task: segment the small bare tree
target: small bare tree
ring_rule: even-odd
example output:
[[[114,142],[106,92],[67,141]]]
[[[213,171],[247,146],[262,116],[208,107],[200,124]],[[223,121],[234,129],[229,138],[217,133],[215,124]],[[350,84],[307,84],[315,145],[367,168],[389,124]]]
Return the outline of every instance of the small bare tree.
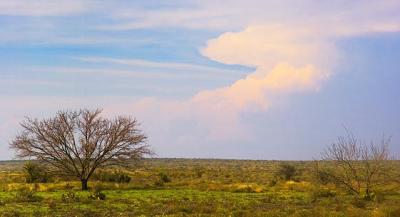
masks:
[[[390,140],[383,137],[380,143],[376,144],[372,142],[368,145],[363,144],[360,140],[355,137],[350,131],[346,130],[347,135],[343,137],[338,137],[337,142],[328,147],[323,154],[323,160],[328,161],[333,163],[334,169],[322,171],[329,177],[337,183],[343,186],[354,194],[359,195],[365,193],[366,198],[371,198],[371,194],[377,185],[382,183],[388,171],[389,152],[388,147]]]
[[[59,174],[69,176],[77,177],[82,183],[82,190],[88,190],[88,181],[97,168],[112,165],[128,165],[143,157],[151,152],[146,142],[146,137],[138,128],[138,122],[133,118],[120,116],[113,120],[104,118],[100,116],[101,110],[98,109],[93,111],[85,109],[77,111],[59,111],[55,117],[41,120],[27,118],[21,125],[23,129],[14,139],[10,144],[10,148],[15,150],[17,157],[22,158],[32,158],[47,164]]]

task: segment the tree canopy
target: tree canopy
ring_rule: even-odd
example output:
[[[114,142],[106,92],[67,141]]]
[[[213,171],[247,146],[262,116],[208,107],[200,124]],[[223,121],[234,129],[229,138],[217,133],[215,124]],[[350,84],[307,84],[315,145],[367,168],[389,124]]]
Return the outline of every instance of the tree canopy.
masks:
[[[94,110],[83,109],[76,111],[59,111],[54,117],[41,120],[36,119],[26,118],[21,124],[23,129],[13,140],[10,144],[10,147],[15,150],[17,157],[35,159],[47,164],[58,173],[64,175],[77,177],[82,183],[82,189],[87,191],[88,187],[87,182],[97,168],[112,165],[128,165],[143,157],[152,153],[146,141],[147,138],[138,127],[139,125],[136,119],[129,117],[119,116],[114,119],[102,118],[100,109]]]

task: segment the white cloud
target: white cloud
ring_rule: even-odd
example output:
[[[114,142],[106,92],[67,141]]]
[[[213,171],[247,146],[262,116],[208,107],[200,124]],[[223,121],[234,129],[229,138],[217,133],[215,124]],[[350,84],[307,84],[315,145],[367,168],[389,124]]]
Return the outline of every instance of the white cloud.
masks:
[[[224,33],[217,38],[209,40],[206,47],[201,52],[210,59],[228,64],[239,64],[251,66],[262,66],[269,69],[279,62],[288,62],[295,65],[312,64],[324,65],[325,66],[335,61],[336,52],[334,44],[326,38],[320,36],[312,29],[282,25],[268,25],[264,26],[250,26],[239,32],[230,32]]]
[[[285,63],[280,63],[270,71],[265,71],[261,68],[254,73],[249,75],[244,79],[239,80],[230,86],[208,91],[203,91],[194,96],[190,102],[196,104],[196,107],[200,107],[223,116],[225,110],[230,110],[234,113],[237,114],[248,109],[253,110],[266,110],[269,106],[271,102],[268,98],[268,94],[285,94],[298,91],[310,90],[314,90],[318,89],[320,81],[325,77],[311,65],[308,65],[302,68],[293,67]]]
[[[267,95],[286,94],[298,91],[313,90],[317,90],[322,82],[328,78],[331,72],[330,67],[335,61],[337,52],[333,43],[329,43],[327,39],[316,37],[313,31],[307,29],[295,28],[279,25],[272,26],[251,26],[240,32],[230,32],[222,34],[218,38],[210,40],[202,51],[203,55],[213,60],[228,64],[238,64],[256,67],[256,71],[248,76],[244,79],[237,81],[229,87],[220,89],[216,91],[206,91],[198,95],[204,95],[215,100],[212,104],[229,101],[230,103],[226,106],[237,108],[237,113],[241,112],[243,107],[255,107],[259,106],[265,108],[271,103]]]
[[[28,70],[38,73],[49,73],[76,74],[109,77],[119,77],[151,79],[161,80],[176,79],[176,80],[183,79],[187,79],[194,80],[192,79],[211,80],[215,79],[224,80],[229,79],[233,76],[243,74],[243,72],[235,70],[231,70],[209,67],[184,65],[180,66],[173,63],[168,67],[162,68],[156,63],[152,66],[142,65],[139,61],[136,68],[119,68],[107,66],[107,67],[33,67]],[[133,64],[132,61],[129,65]],[[170,64],[168,63],[161,63],[164,64]]]
[[[164,71],[173,69],[177,73],[184,73],[193,75],[194,70],[196,73],[206,74],[210,76],[215,76],[219,74],[227,76],[229,75],[231,76],[237,74],[242,74],[242,71],[237,70],[227,69],[212,67],[204,65],[200,65],[184,63],[164,62],[149,61],[145,60],[137,59],[124,59],[112,58],[91,56],[87,57],[81,57],[77,59],[85,62],[98,63],[109,63],[116,64],[125,65],[137,68],[137,67],[154,68],[162,69]]]
[[[318,2],[305,0],[285,2],[281,1],[230,1],[227,8],[225,4],[202,1],[194,8],[184,8],[177,11],[165,9],[135,13],[130,13],[128,8],[115,16],[119,23],[114,30],[136,28],[150,28],[172,26],[187,28],[198,28],[223,30],[224,32],[216,38],[209,40],[200,53],[212,60],[227,64],[238,64],[257,68],[245,78],[237,81],[229,86],[203,91],[184,101],[167,101],[156,99],[149,99],[128,105],[121,110],[114,107],[109,109],[121,112],[125,109],[138,111],[143,120],[153,123],[153,129],[164,128],[161,138],[167,138],[169,134],[175,135],[170,127],[181,122],[187,123],[173,141],[198,142],[215,142],[233,139],[252,139],[251,135],[242,124],[241,116],[244,112],[265,111],[275,103],[275,99],[283,100],[288,94],[303,92],[318,91],[333,73],[334,66],[340,61],[340,54],[335,45],[336,41],[345,37],[351,37],[370,33],[399,31],[400,16],[395,11],[400,8],[398,1],[358,1],[354,2],[342,1]]]
[[[246,141],[251,140],[253,134],[243,127],[241,121],[241,113],[250,111],[255,112],[266,111],[273,102],[273,98],[277,95],[281,97],[294,92],[303,91],[313,91],[318,89],[320,81],[326,78],[311,65],[299,68],[293,67],[285,63],[280,63],[270,71],[264,71],[261,69],[236,82],[230,86],[220,88],[213,90],[202,91],[189,99],[181,101],[162,100],[153,98],[149,98],[138,101],[134,103],[125,103],[110,105],[106,107],[106,111],[110,114],[129,113],[134,112],[139,119],[144,121],[146,127],[156,139],[153,141],[158,147],[167,141],[173,141],[178,145],[198,145],[200,141],[208,144],[233,141]]]
[[[169,7],[154,7],[149,9],[140,4],[126,5],[124,7],[116,6],[107,8],[111,13],[115,20],[114,24],[99,25],[101,29],[118,30],[140,29],[145,28],[175,27],[195,29],[208,29],[222,31],[240,30],[251,25],[267,25],[282,24],[294,26],[313,26],[321,29],[321,35],[325,32],[331,33],[335,31],[339,34],[343,35],[365,33],[372,30],[379,31],[390,31],[394,30],[398,31],[399,27],[400,16],[398,12],[400,9],[400,3],[396,0],[371,0],[349,1],[342,0],[330,1],[297,0],[293,1],[269,0],[271,1],[255,0],[250,0],[246,1],[240,0],[219,1],[207,0],[194,0],[192,1],[169,1]],[[229,3],[229,7],[225,6]]]

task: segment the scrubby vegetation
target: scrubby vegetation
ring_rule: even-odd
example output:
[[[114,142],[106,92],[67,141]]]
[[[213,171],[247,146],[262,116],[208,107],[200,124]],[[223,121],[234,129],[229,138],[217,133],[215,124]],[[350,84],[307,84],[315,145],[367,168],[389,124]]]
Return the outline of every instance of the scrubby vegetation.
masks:
[[[400,161],[391,160],[388,147],[389,140],[384,139],[378,144],[372,143],[368,146],[364,145],[349,132],[346,137],[339,137],[338,141],[327,147],[321,160],[311,161],[285,161],[223,160],[189,159],[143,159],[143,156],[153,154],[145,142],[146,136],[136,129],[137,123],[135,119],[120,117],[115,120],[104,119],[99,116],[100,111],[81,110],[76,112],[59,112],[55,118],[41,121],[30,119],[22,124],[24,131],[13,140],[10,147],[17,151],[19,157],[33,159],[37,161],[19,161],[1,162],[0,167],[0,216],[128,216],[321,216],[377,216],[393,217],[400,216]]]
[[[30,161],[29,161],[25,163],[23,168],[25,177],[27,183],[46,183],[50,181],[50,176],[45,167],[42,166],[38,163]]]
[[[400,190],[398,182],[385,180],[385,184],[377,185],[368,200],[347,190],[322,172],[321,168],[334,169],[335,164],[323,161],[318,162],[318,170],[315,162],[297,161],[288,162],[274,161],[178,159],[147,159],[142,161],[139,168],[126,170],[117,166],[97,171],[90,186],[90,191],[81,191],[80,182],[62,177],[52,176],[48,183],[30,182],[26,175],[26,162],[20,161],[1,162],[0,167],[0,216],[163,216],[366,216],[400,216]],[[390,161],[391,168],[390,172],[394,177],[399,175],[400,161]]]

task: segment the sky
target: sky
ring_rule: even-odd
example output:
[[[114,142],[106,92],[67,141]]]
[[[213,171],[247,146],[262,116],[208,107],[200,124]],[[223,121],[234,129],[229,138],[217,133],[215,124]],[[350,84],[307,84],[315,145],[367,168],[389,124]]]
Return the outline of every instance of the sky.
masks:
[[[344,126],[366,143],[379,141],[383,135],[392,137],[390,148],[393,156],[400,156],[400,12],[400,0],[357,0],[353,1],[277,0],[170,0],[166,1],[90,0],[0,0],[0,160],[13,159],[13,153],[7,146],[20,129],[19,123],[26,117],[38,118],[51,117],[59,110],[86,108],[103,108],[103,116],[111,118],[120,115],[132,115],[141,123],[140,127],[149,138],[148,143],[159,157],[260,159],[271,160],[301,160],[318,159],[325,148],[345,133]]]

